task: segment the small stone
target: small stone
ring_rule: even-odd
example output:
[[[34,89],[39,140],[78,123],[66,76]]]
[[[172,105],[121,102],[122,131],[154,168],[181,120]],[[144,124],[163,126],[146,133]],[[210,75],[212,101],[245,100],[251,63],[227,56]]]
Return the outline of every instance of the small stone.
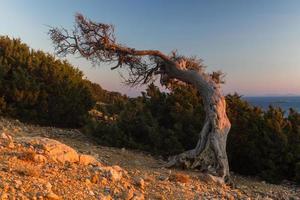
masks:
[[[123,193],[123,199],[125,200],[129,200],[133,198],[134,194],[134,193],[133,189],[129,189],[129,190],[126,191],[126,189]]]
[[[134,180],[136,185],[140,187],[142,189],[144,189],[145,185],[145,183],[143,179],[139,177],[135,177]]]
[[[46,198],[50,200],[60,200],[61,198],[59,196],[52,192],[48,192],[50,193],[47,193]]]
[[[266,197],[265,196],[264,200],[272,200],[272,198]]]
[[[15,188],[17,188],[17,189],[22,185],[22,181],[18,180],[15,180]]]
[[[92,184],[90,183],[92,182],[88,179],[85,179],[85,183],[88,185]]]
[[[11,142],[8,144],[8,148],[9,148],[13,149],[15,146],[13,142]]]
[[[10,189],[10,193],[14,194],[16,191],[14,187],[10,187],[9,191]]]
[[[47,184],[45,186],[47,191],[52,191],[52,187],[51,183],[47,182]]]
[[[109,187],[105,187],[104,189],[104,193],[109,194],[111,190]]]
[[[107,185],[108,181],[106,178],[102,177],[100,183],[102,185]]]
[[[36,162],[45,163],[47,162],[47,158],[46,157],[42,155],[37,154],[33,156],[35,157],[32,159]]]
[[[229,200],[234,200],[234,196],[230,194],[226,194],[226,198]]]
[[[109,195],[107,195],[99,194],[99,199],[104,200],[112,200],[112,197]]]
[[[163,195],[159,194],[155,194],[155,199],[162,200],[166,200],[166,199]]]
[[[168,179],[168,177],[163,175],[161,175],[157,178],[161,181],[169,180]]]
[[[7,198],[9,197],[8,194],[6,192],[2,192],[1,196],[0,197],[1,200],[9,199]]]
[[[92,156],[83,154],[84,155],[80,155],[79,158],[79,163],[82,165],[86,165],[84,166],[88,165],[92,165],[90,164],[95,165],[97,165],[98,161]]]
[[[130,200],[144,200],[145,198],[143,194],[141,193],[135,193],[134,197]]]
[[[99,181],[99,176],[96,174],[92,176],[91,181],[92,183],[97,184]]]

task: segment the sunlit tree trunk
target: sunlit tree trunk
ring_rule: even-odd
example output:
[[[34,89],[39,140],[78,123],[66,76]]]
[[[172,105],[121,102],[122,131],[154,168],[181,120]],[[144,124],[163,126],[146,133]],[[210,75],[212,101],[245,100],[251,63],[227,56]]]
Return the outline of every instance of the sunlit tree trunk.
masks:
[[[171,158],[165,167],[178,166],[188,168],[200,168],[225,179],[225,180],[229,178],[229,169],[226,151],[226,141],[231,125],[226,113],[226,102],[224,97],[221,93],[219,84],[212,80],[212,78],[206,74],[200,71],[186,69],[181,63],[176,65],[169,65],[166,69],[167,78],[174,78],[194,86],[202,97],[206,115],[204,125],[199,135],[199,139],[195,148],[191,150],[182,153]]]

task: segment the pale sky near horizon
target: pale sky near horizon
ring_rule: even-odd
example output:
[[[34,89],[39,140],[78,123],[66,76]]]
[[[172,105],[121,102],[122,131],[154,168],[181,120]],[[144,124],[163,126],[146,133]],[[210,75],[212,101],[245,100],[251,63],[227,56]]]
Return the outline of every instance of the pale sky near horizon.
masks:
[[[250,1],[242,0],[225,1],[221,0],[189,0],[185,1],[175,0],[170,1],[166,0],[91,0],[87,1],[79,0],[75,1],[67,0],[0,0],[0,35],[7,35],[11,37],[18,37],[31,47],[53,53],[53,47],[47,33],[48,29],[47,25],[54,26],[72,27],[74,22],[74,15],[77,11],[96,21],[114,24],[118,41],[123,44],[141,49],[157,49],[167,53],[176,48],[183,55],[196,55],[203,59],[208,71],[221,69],[226,75],[226,83],[223,87],[225,93],[237,92],[243,95],[251,96],[268,95],[284,95],[289,94],[300,95],[300,0],[254,0]],[[94,68],[87,61],[74,57],[67,58],[71,63],[80,68],[89,79],[100,84],[105,89],[117,91],[131,95],[136,95],[140,93],[140,88],[129,88],[121,84],[121,79],[117,71],[110,71],[108,67],[103,66]]]

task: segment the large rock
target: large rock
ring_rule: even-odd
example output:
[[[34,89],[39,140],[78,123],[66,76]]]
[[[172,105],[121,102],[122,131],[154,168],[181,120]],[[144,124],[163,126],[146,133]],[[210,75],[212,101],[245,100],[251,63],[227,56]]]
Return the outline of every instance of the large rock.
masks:
[[[19,142],[23,143],[24,145],[33,146],[34,149],[38,152],[43,152],[42,154],[51,160],[62,163],[69,162],[73,163],[75,162],[79,162],[79,156],[77,152],[72,148],[58,141],[52,139],[40,137],[21,137],[23,138],[18,138]]]

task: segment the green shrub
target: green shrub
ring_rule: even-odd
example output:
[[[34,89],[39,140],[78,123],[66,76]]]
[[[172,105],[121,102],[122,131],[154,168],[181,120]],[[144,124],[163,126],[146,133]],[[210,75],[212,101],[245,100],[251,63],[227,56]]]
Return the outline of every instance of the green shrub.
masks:
[[[88,111],[94,104],[91,93],[83,77],[83,73],[65,61],[61,61],[52,56],[41,51],[36,51],[32,50],[18,39],[12,39],[2,36],[0,38],[0,105],[1,113],[18,118],[24,121],[37,122],[43,124],[70,127],[80,126],[83,122]]]

